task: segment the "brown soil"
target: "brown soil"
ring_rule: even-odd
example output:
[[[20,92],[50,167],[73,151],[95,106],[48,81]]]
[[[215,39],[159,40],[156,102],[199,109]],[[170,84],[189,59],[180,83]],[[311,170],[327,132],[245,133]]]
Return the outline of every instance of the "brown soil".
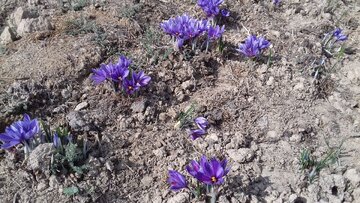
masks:
[[[348,175],[351,170],[360,168],[359,146],[360,118],[359,109],[360,95],[360,56],[357,50],[360,40],[360,4],[357,0],[338,1],[325,0],[303,1],[283,1],[278,9],[269,1],[229,0],[224,3],[232,14],[226,23],[225,42],[229,45],[221,55],[215,49],[208,53],[197,51],[191,58],[177,52],[166,55],[171,46],[159,26],[161,21],[185,12],[198,17],[204,17],[199,7],[192,1],[124,1],[110,0],[97,6],[89,5],[78,11],[61,12],[61,8],[56,4],[34,6],[43,15],[48,15],[56,29],[46,33],[32,33],[8,45],[5,53],[0,55],[0,132],[24,113],[43,119],[53,126],[69,124],[67,117],[81,101],[90,105],[79,112],[87,125],[71,131],[80,138],[87,137],[93,143],[88,161],[89,171],[84,177],[62,176],[47,178],[27,169],[22,159],[9,152],[2,152],[0,163],[0,202],[173,202],[180,195],[169,191],[166,181],[168,169],[176,169],[186,174],[185,167],[191,159],[197,159],[203,154],[224,157],[230,160],[231,169],[220,192],[219,202],[360,202],[360,171],[356,177]],[[93,86],[90,79],[91,69],[118,57],[121,53],[130,57],[136,66],[146,71],[152,78],[151,84],[136,97],[117,95],[106,85]],[[321,54],[321,37],[336,27],[341,27],[348,36],[347,47],[354,48],[355,53],[347,54],[326,79],[314,85],[310,66],[311,62]],[[309,183],[305,174],[300,169],[298,158],[302,149],[310,149],[316,157],[322,157],[328,149],[327,142],[332,146],[338,146],[345,138],[339,163],[323,169],[315,182]],[[185,131],[174,129],[177,114],[194,103],[198,114],[207,117],[212,125],[204,139],[191,140]],[[273,54],[271,67],[265,63],[246,59],[234,51],[235,47],[246,39],[249,33],[264,36],[271,41]],[[67,25],[75,19],[83,19],[95,26],[98,32],[78,33]],[[63,189],[74,185],[80,188],[80,193],[70,198],[62,193]],[[14,0],[11,6],[2,5],[8,17],[16,7],[29,5]],[[182,88],[190,83],[191,88]]]

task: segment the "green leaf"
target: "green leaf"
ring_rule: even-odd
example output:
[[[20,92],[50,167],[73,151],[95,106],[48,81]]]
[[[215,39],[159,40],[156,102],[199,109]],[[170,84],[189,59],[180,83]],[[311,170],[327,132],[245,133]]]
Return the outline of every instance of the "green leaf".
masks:
[[[73,187],[64,188],[63,191],[64,194],[70,196],[77,195],[75,194],[79,193],[79,189],[75,186],[71,186]]]

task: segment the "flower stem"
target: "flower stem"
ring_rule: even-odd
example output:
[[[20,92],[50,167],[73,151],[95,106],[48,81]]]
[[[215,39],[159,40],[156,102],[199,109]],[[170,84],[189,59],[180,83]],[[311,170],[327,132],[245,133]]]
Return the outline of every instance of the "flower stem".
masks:
[[[31,150],[31,149],[28,143],[26,142],[28,141],[24,141],[23,143],[24,145],[24,149],[25,159],[28,157]]]
[[[208,48],[210,43],[210,40],[207,40],[206,43],[206,54],[208,52]]]
[[[211,201],[209,202],[214,203],[216,203],[216,196],[217,194],[216,193],[215,186],[211,186]]]

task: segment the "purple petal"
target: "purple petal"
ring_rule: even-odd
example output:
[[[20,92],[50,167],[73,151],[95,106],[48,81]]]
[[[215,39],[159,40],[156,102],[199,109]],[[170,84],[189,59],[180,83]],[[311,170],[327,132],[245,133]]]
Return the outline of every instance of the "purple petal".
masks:
[[[194,130],[190,130],[190,135],[192,140],[195,140],[200,137],[206,134],[206,131],[203,129],[196,129]]]
[[[167,180],[170,185],[170,189],[174,191],[176,191],[187,187],[187,182],[184,176],[178,172],[173,170],[169,170],[169,176],[168,180]]]
[[[203,117],[199,117],[194,120],[194,121],[200,129],[206,130],[208,127],[209,123],[207,119]]]
[[[4,149],[8,149],[17,145],[20,144],[20,141],[11,141],[6,143],[5,143],[1,145],[1,148]]]
[[[215,175],[216,178],[221,177],[223,176],[224,172],[224,170],[219,162],[216,158],[214,158],[210,160],[212,168],[213,172],[212,170],[213,174],[211,175]]]
[[[7,133],[3,133],[1,134],[0,135],[0,140],[4,142],[10,142],[16,140],[17,140],[17,139],[13,137],[6,134]]]

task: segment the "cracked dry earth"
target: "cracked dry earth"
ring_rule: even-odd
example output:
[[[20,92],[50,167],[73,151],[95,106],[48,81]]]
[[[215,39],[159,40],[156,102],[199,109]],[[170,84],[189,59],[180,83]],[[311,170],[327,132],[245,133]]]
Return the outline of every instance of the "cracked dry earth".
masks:
[[[0,131],[26,113],[43,120],[54,126],[69,126],[72,133],[80,138],[87,138],[92,144],[87,163],[89,170],[83,177],[46,175],[46,171],[39,172],[28,169],[20,149],[13,153],[1,150],[0,167],[0,202],[188,202],[189,193],[183,192],[176,193],[169,191],[166,181],[168,169],[175,169],[185,173],[185,166],[193,159],[197,159],[203,154],[210,156],[215,155],[229,159],[231,170],[221,188],[218,201],[223,203],[252,202],[294,202],[298,203],[327,202],[360,202],[360,108],[360,58],[357,47],[360,41],[360,4],[357,0],[337,1],[313,0],[285,0],[275,9],[271,1],[227,0],[224,5],[232,14],[225,23],[224,41],[228,44],[223,54],[219,54],[215,49],[206,54],[198,50],[190,59],[177,52],[168,52],[171,46],[159,27],[160,22],[185,12],[192,16],[205,17],[194,1],[132,1],[114,0],[90,2],[80,9],[75,10],[68,6],[69,1],[21,1],[9,0],[0,2],[0,30],[4,30],[20,7],[24,11],[37,13],[36,18],[30,14],[20,17],[29,19],[46,18],[52,26],[39,26],[18,36],[9,43],[0,47]],[[106,85],[94,86],[90,79],[91,69],[118,57],[123,53],[152,77],[152,83],[137,97],[128,97],[116,94]],[[310,69],[311,61],[321,54],[321,37],[336,27],[341,27],[349,37],[346,46],[352,48],[324,81],[315,86]],[[303,148],[309,149],[315,157],[323,157],[329,147],[339,146],[343,140],[339,162],[323,169],[316,180],[310,184],[305,173],[301,171],[298,158]],[[271,67],[264,63],[246,59],[234,51],[235,47],[245,39],[250,32],[264,36],[272,42],[273,57]],[[192,105],[196,104],[196,115],[206,116],[212,125],[203,139],[191,141],[186,132],[174,128],[177,114]],[[73,196],[65,196],[63,189],[71,186],[77,186],[81,191]],[[80,19],[83,27],[69,26],[73,22]]]

